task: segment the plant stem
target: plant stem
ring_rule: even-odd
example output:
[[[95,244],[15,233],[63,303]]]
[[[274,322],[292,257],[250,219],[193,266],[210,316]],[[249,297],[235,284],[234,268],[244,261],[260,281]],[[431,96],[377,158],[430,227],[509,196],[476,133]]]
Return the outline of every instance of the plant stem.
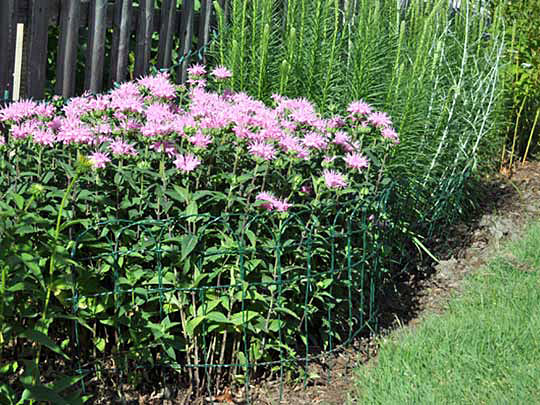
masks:
[[[46,299],[41,318],[44,330],[43,334],[48,335],[48,325],[45,321],[46,319],[52,290],[54,269],[55,269],[55,262],[56,254],[60,232],[63,211],[67,201],[76,182],[80,176],[81,172],[77,172],[76,174],[69,184],[63,196],[59,209],[51,252],[49,271],[49,281],[47,289]],[[35,364],[38,370],[41,350],[41,345],[38,345],[38,349]],[[33,379],[34,384],[36,383],[34,374]]]

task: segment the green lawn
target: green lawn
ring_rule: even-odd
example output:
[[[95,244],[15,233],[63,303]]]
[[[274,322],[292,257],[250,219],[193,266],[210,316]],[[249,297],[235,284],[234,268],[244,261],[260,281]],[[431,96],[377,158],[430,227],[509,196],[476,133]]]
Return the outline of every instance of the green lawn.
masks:
[[[495,258],[492,263],[466,279],[466,285],[464,293],[450,302],[448,311],[441,315],[429,315],[418,327],[400,332],[383,342],[377,362],[358,369],[356,397],[361,404],[540,404],[540,223],[530,226],[523,239],[507,247],[500,258]]]

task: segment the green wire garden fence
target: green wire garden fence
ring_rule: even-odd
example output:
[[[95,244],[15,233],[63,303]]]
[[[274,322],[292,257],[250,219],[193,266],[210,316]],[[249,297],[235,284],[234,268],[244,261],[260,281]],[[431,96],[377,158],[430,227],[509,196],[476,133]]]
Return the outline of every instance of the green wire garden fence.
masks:
[[[118,384],[137,381],[137,369],[143,368],[157,370],[164,385],[187,388],[213,395],[225,386],[244,384],[246,401],[250,400],[250,381],[259,376],[272,374],[279,379],[281,396],[286,372],[302,368],[306,382],[310,363],[349,344],[357,335],[377,329],[377,298],[383,272],[382,261],[391,225],[384,219],[389,190],[369,205],[352,203],[327,208],[321,216],[305,211],[282,217],[270,214],[250,215],[225,214],[221,216],[197,215],[168,220],[106,221],[86,230],[75,237],[72,251],[73,307],[75,346],[72,352],[77,354],[77,372],[85,377],[81,382],[83,391],[91,390],[91,377],[101,373],[114,374]]]

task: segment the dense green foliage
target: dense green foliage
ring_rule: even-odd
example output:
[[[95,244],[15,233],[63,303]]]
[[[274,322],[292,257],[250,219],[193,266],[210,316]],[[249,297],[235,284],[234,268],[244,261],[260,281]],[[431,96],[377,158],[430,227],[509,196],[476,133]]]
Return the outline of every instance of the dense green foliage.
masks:
[[[20,398],[48,399],[60,404],[69,395],[81,396],[69,387],[87,374],[103,379],[100,369],[113,369],[120,380],[136,387],[144,379],[211,390],[242,380],[248,387],[250,373],[295,371],[298,358],[308,363],[310,353],[327,351],[349,341],[375,320],[376,298],[384,273],[409,258],[411,245],[426,250],[422,242],[466,210],[465,183],[478,169],[491,166],[499,150],[500,72],[505,33],[499,15],[485,16],[474,1],[463,1],[460,12],[450,12],[447,0],[411,1],[407,9],[398,9],[396,0],[363,0],[342,2],[335,0],[232,0],[226,14],[216,1],[219,34],[214,41],[210,60],[233,71],[232,78],[213,84],[220,94],[204,90],[202,66],[193,67],[188,87],[170,85],[164,75],[124,84],[107,95],[85,96],[47,106],[24,102],[1,114],[10,131],[6,140],[0,139],[0,242],[2,355],[11,360],[0,370],[10,382],[0,386],[0,398],[16,403]],[[60,381],[43,372],[46,367],[66,370]],[[180,373],[164,376],[156,365],[164,365]],[[138,367],[149,367],[158,374],[150,377]],[[392,114],[373,112],[372,106]]]
[[[91,95],[51,103],[19,102],[0,110],[0,117],[9,127],[7,142],[2,138],[0,184],[0,268],[2,275],[0,302],[2,356],[9,360],[3,370],[10,384],[1,384],[2,400],[15,404],[19,398],[45,399],[69,389],[69,384],[56,389],[45,364],[72,384],[90,372],[87,383],[101,367],[117,369],[118,386],[125,371],[130,384],[138,385],[143,376],[135,367],[167,367],[169,381],[196,389],[241,381],[258,369],[295,370],[298,357],[307,364],[310,356],[348,342],[375,319],[375,288],[382,277],[383,258],[391,253],[390,242],[395,223],[386,211],[386,201],[391,192],[385,162],[391,158],[397,142],[387,114],[373,111],[367,103],[351,104],[349,113],[323,120],[308,101],[275,97],[274,108],[241,94],[219,94],[203,88],[204,66],[193,66],[192,87],[174,86],[165,74],[123,84],[109,94]]]
[[[537,387],[540,374],[540,345],[536,334],[540,327],[540,224],[531,226],[525,238],[506,249],[506,254],[466,280],[466,289],[461,296],[450,300],[448,312],[442,315],[429,315],[419,327],[408,329],[385,340],[378,355],[376,365],[366,367],[358,372],[358,402],[368,404],[409,403],[438,404],[445,403],[460,404],[483,403],[538,403],[540,399]]]
[[[505,157],[512,160],[516,159],[514,155],[535,154],[538,149],[538,114],[540,110],[540,26],[536,23],[540,18],[540,2],[535,1],[503,1],[502,14],[506,27],[506,40],[508,46],[505,55],[507,66],[504,73],[506,103],[508,124],[506,128],[508,140],[508,153]]]

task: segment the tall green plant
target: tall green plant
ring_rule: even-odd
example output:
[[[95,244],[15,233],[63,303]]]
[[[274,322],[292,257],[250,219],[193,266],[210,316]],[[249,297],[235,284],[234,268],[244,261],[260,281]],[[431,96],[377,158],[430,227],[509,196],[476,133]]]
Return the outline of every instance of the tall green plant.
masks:
[[[405,9],[395,0],[362,0],[343,2],[328,0],[273,2],[273,10],[283,18],[264,18],[261,13],[242,16],[242,3],[238,0],[232,4],[234,17],[220,30],[220,41],[215,44],[212,54],[218,56],[221,62],[258,80],[234,81],[234,88],[270,101],[272,92],[311,99],[329,116],[337,106],[342,108],[353,100],[362,99],[381,109],[390,112],[401,139],[399,151],[388,164],[395,178],[410,182],[409,190],[426,204],[415,217],[429,218],[429,207],[441,192],[451,195],[456,186],[449,187],[448,178],[462,176],[479,168],[494,167],[502,142],[499,130],[503,125],[500,75],[506,38],[499,8],[493,8],[489,14],[478,0],[463,0],[459,10],[450,10],[448,0],[412,0]],[[269,41],[262,30],[244,30],[242,26],[268,26]],[[248,36],[251,47],[235,46]],[[268,41],[271,45],[269,53],[264,52]],[[258,61],[265,60],[263,70]]]
[[[512,1],[503,3],[502,14],[506,26],[505,33],[509,46],[505,54],[506,68],[504,72],[506,108],[508,112],[506,117],[508,124],[505,128],[507,131],[509,152],[507,157],[503,150],[503,160],[505,156],[509,162],[516,160],[515,154],[523,155],[526,150],[528,154],[537,152],[538,135],[535,123],[535,118],[540,106],[540,28],[537,23],[540,16],[540,1]]]

